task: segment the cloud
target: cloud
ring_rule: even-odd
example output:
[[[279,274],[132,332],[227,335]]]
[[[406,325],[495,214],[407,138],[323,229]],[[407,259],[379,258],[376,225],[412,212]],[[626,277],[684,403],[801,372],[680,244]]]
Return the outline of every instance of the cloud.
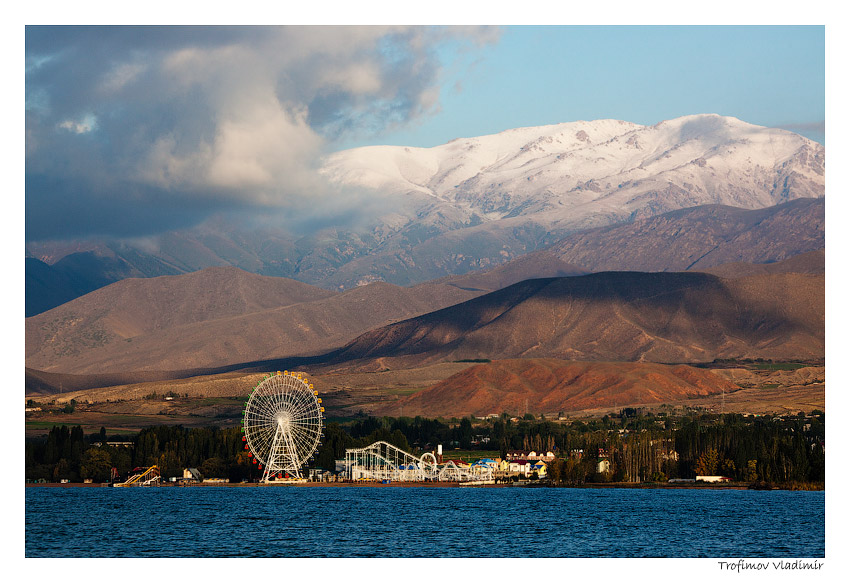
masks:
[[[181,225],[190,225],[221,209],[313,209],[325,206],[341,195],[323,181],[317,170],[323,158],[339,140],[380,134],[435,113],[439,106],[441,64],[437,49],[450,44],[470,48],[493,42],[493,31],[485,28],[433,27],[294,26],[290,27],[26,27],[26,197],[27,239],[66,238],[97,234],[140,236]]]

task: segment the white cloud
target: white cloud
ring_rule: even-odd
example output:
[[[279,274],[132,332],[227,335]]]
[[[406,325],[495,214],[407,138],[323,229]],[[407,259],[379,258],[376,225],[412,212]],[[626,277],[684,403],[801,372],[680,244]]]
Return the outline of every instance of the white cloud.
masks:
[[[88,114],[77,120],[66,119],[58,124],[58,128],[77,134],[85,134],[94,130],[97,123],[96,117],[92,114]]]
[[[490,31],[472,28],[295,26],[291,27],[135,28],[65,29],[60,36],[28,27],[28,49],[35,55],[48,55],[27,70],[27,99],[35,105],[27,110],[27,171],[54,178],[53,185],[72,175],[95,202],[100,197],[132,196],[135,203],[155,190],[151,203],[206,200],[231,205],[288,206],[335,195],[316,171],[322,158],[339,138],[386,131],[438,110],[440,90],[440,65],[435,48],[442,42],[478,43],[492,40]],[[28,192],[28,209],[38,210],[36,191]],[[93,134],[99,139],[75,142],[70,136]]]

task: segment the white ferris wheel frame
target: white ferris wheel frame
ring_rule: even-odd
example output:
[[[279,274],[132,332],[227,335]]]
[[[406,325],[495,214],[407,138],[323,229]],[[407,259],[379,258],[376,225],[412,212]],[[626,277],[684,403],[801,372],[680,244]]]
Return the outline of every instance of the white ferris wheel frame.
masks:
[[[324,410],[317,392],[302,373],[279,372],[265,376],[252,392],[245,406],[243,417],[243,429],[247,447],[263,471],[262,482],[268,482],[277,475],[301,479],[301,467],[309,461],[321,443]]]

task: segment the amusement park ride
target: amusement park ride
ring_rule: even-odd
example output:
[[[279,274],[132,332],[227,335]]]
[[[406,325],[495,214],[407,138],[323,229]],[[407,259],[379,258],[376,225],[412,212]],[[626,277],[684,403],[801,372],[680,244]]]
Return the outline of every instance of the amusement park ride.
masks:
[[[411,482],[431,481],[450,482],[486,483],[493,481],[493,469],[485,464],[475,464],[463,467],[457,465],[452,461],[441,464],[433,453],[427,452],[420,457],[414,456],[386,442],[380,441],[363,448],[346,449],[345,467],[346,477],[355,481],[373,481],[390,482],[394,481]]]
[[[246,405],[243,418],[245,448],[259,469],[263,470],[262,483],[302,481],[301,467],[310,461],[321,444],[324,408],[317,392],[301,373],[287,372],[265,376],[252,393]],[[487,466],[458,467],[452,461],[440,465],[433,453],[426,453],[416,457],[386,442],[377,442],[367,447],[346,450],[345,477],[350,480],[395,481],[442,481],[475,482],[493,480],[493,469]]]
[[[314,456],[321,442],[324,410],[317,392],[301,373],[279,372],[273,375],[266,375],[253,391],[246,404],[243,416],[243,427],[245,448],[255,464],[263,471],[262,482],[302,480],[301,467]]]
[[[279,371],[275,374],[265,375],[252,391],[246,403],[242,418],[242,438],[247,455],[262,473],[261,482],[283,484],[304,481],[301,470],[315,455],[321,444],[324,408],[317,392],[302,373]],[[473,483],[492,483],[494,469],[481,463],[462,468],[451,461],[442,464],[434,454],[429,452],[417,457],[382,440],[364,448],[346,449],[344,475],[347,480],[388,482],[447,481]],[[146,469],[137,468],[126,482],[117,483],[117,475],[113,475],[112,485],[117,487],[158,485],[162,480],[159,467],[155,465]]]
[[[154,465],[148,468],[135,468],[132,473],[125,482],[118,482],[118,475],[116,467],[112,469],[111,480],[110,484],[114,487],[149,486],[159,484],[161,481],[161,473],[158,466]]]

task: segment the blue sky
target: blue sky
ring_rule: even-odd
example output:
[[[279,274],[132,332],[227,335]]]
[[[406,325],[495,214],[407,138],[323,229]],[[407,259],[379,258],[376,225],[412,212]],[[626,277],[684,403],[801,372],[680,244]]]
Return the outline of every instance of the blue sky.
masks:
[[[26,240],[69,239],[97,236],[140,237],[195,225],[220,212],[264,212],[333,211],[341,198],[315,172],[328,152],[369,143],[433,147],[455,138],[489,134],[517,127],[609,118],[650,125],[683,115],[714,112],[760,125],[786,127],[822,142],[825,113],[825,43],[823,26],[685,26],[386,26],[197,27],[30,26],[25,33]]]
[[[733,116],[756,125],[787,127],[822,143],[825,114],[825,32],[822,26],[520,26],[504,28],[498,41],[464,57],[446,47],[440,52],[446,75],[441,88],[440,111],[402,130],[350,143],[388,143],[396,145],[433,146],[454,138],[488,134],[511,128],[583,120],[611,118],[649,125],[686,114],[711,113]]]

